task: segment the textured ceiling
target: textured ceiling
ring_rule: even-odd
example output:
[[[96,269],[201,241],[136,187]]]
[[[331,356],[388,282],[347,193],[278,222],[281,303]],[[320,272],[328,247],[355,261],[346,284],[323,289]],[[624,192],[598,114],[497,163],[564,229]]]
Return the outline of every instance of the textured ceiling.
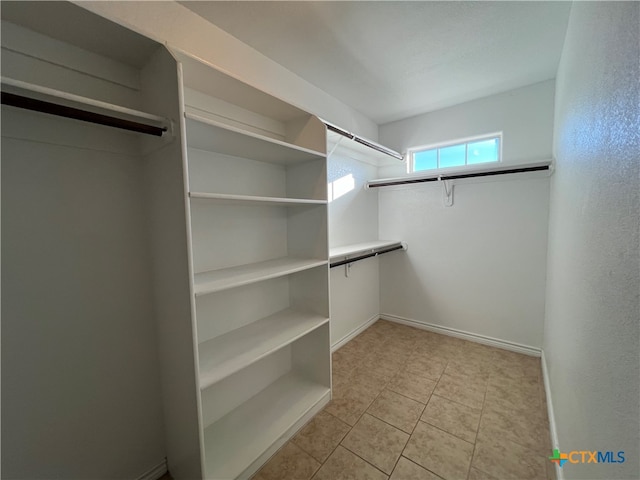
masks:
[[[555,77],[562,49],[570,8],[569,2],[408,2],[398,1],[376,2],[357,1],[353,2],[185,1],[183,5],[308,81],[380,124],[471,100]]]

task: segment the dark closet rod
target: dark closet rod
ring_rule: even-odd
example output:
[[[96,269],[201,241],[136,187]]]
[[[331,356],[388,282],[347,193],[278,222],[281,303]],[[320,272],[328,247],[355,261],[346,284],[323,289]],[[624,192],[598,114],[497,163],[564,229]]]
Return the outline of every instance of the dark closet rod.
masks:
[[[357,261],[362,260],[382,254],[398,250],[404,249],[403,245],[398,245],[391,247],[374,252],[369,253],[361,255],[351,258],[330,263],[330,268],[332,268],[352,263]]]
[[[413,179],[409,178],[405,179],[392,180],[373,183],[370,183],[366,186],[369,188],[419,183],[430,182],[441,180],[451,180],[469,178],[520,173],[540,171],[545,171],[550,169],[550,165],[541,165],[539,166],[525,167],[491,171],[444,175],[439,176]]]
[[[347,131],[333,125],[329,123],[325,122],[325,124],[329,130],[330,130],[341,135],[346,137],[350,139],[354,139],[354,135]]]
[[[167,127],[159,127],[101,114],[61,105],[6,92],[1,92],[1,103],[5,105],[26,109],[83,121],[122,129],[155,136],[162,136],[167,131]]]

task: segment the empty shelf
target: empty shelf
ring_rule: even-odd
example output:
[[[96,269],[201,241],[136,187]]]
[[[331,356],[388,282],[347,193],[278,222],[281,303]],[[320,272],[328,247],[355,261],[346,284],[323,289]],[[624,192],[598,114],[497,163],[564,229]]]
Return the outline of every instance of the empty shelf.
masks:
[[[229,194],[221,194],[196,192],[189,193],[190,198],[214,201],[219,204],[234,205],[256,205],[289,206],[314,205],[325,205],[328,201],[322,200],[275,197],[253,196]]]
[[[367,242],[336,247],[330,248],[330,257],[332,261],[344,257],[367,253],[396,246],[401,246],[402,242],[394,240],[377,240],[375,241]]]
[[[205,272],[196,274],[194,280],[194,292],[196,296],[210,293],[253,283],[294,273],[327,264],[326,260],[285,257],[246,265],[244,265]]]
[[[404,161],[401,154],[385,147],[381,146],[375,142],[367,141],[363,139],[365,143],[359,143],[357,140],[349,138],[329,130],[327,132],[327,151],[338,156],[343,156],[357,160],[376,166],[383,166],[396,165]],[[376,150],[375,146],[381,147],[392,153],[385,153],[384,151]],[[373,148],[366,144],[374,145]]]
[[[318,315],[299,311],[292,309],[287,309],[205,342],[199,345],[200,388],[205,389],[225,377],[232,374],[278,349],[289,344],[327,322],[328,318]]]
[[[205,450],[206,478],[219,479],[232,479],[237,477],[257,459],[279,438],[316,405],[330,394],[330,388],[312,382],[291,371],[287,374],[219,420],[204,430]]]
[[[183,74],[185,87],[201,92],[207,96],[216,97],[248,111],[273,119],[279,122],[286,123],[310,114],[249,84],[243,82],[219,70],[216,66],[205,60],[174,46],[166,46],[183,66]]]
[[[104,124],[141,132],[161,136],[161,132],[169,130],[170,121],[162,117],[144,112],[78,95],[2,76],[2,92],[20,97],[25,97],[35,103],[31,106],[22,106],[35,111],[43,107],[45,112],[91,122]]]
[[[186,113],[188,146],[198,149],[275,164],[284,164],[300,163],[326,157],[325,154],[267,137],[219,123],[212,120],[190,113]]]

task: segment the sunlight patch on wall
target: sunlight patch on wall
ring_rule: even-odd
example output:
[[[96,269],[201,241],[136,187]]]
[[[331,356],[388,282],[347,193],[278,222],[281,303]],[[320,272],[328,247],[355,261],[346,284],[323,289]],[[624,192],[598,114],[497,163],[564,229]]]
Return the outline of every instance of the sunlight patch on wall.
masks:
[[[348,174],[332,182],[328,183],[328,201],[330,202],[339,198],[351,191],[355,188],[355,180],[352,174]]]

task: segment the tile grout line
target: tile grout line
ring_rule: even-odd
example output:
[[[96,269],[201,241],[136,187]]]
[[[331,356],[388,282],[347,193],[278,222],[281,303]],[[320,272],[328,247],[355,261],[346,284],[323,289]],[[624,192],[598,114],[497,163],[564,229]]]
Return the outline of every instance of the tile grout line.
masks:
[[[330,457],[337,449],[340,446],[350,451],[352,450],[347,449],[343,444],[342,446],[342,441],[346,438],[353,429],[360,419],[364,413],[360,415],[353,426],[336,416],[326,411],[326,406],[320,411],[323,411],[329,415],[335,418],[349,427],[349,429],[336,445],[331,451],[324,461],[320,462],[320,466],[318,468],[310,478],[312,480],[322,468]],[[305,450],[301,447],[296,444],[297,446],[311,457],[318,461],[315,457]],[[365,412],[375,400],[380,395],[378,394],[372,402],[366,407]],[[296,435],[313,420],[312,419],[296,433]],[[295,444],[294,440],[295,434],[289,441]],[[354,369],[349,372],[349,376],[356,370]],[[366,462],[363,458],[362,460]],[[357,456],[360,458],[362,457]]]
[[[399,461],[403,456],[402,454],[406,448],[407,445],[411,439],[411,434],[412,436],[414,430],[420,419],[428,402],[424,404],[399,392],[395,392],[395,391],[389,388],[389,392],[390,391],[399,395],[409,400],[414,401],[422,405],[424,405],[419,415],[418,420],[412,429],[411,433],[408,434],[407,440],[403,446],[399,456],[396,460],[390,474],[389,475],[389,479],[393,474]],[[394,425],[392,425],[384,420],[379,418],[373,414],[369,413],[370,415],[386,424],[391,426],[395,428],[404,433],[408,433]],[[401,365],[405,367],[408,362],[410,357],[416,353],[416,347],[414,347],[407,357],[407,360]],[[391,380],[389,380],[382,391],[387,388],[391,382]],[[402,366],[396,371],[396,374],[402,370]],[[371,405],[366,409],[368,410]],[[431,397],[431,393],[429,397]]]
[[[478,438],[480,427],[482,421],[482,417],[485,411],[486,401],[486,397],[488,389],[488,384],[489,380],[487,380],[487,384],[483,398],[482,408],[480,410],[480,417],[478,421],[478,424],[476,428],[475,437],[473,445],[473,451],[471,456],[471,460],[469,464],[467,475],[467,480],[471,473],[471,469],[476,467],[473,466],[476,450],[478,443]]]
[[[400,459],[400,458],[404,457],[409,461],[417,465],[435,475],[439,478],[443,478],[421,465],[414,462],[409,458],[403,455],[406,448],[410,441],[414,433],[416,428],[420,422],[423,414],[427,407],[442,376],[449,362],[447,359],[447,363],[444,368],[432,390],[427,401],[424,405],[424,407],[416,423],[413,428],[408,440],[402,450],[400,455],[396,461],[396,463],[394,466],[394,471]]]
[[[388,475],[379,468],[363,458],[355,452],[354,452],[346,446],[342,444],[342,443],[364,415],[364,414],[368,413],[368,410],[390,383],[390,380],[385,382],[383,387],[371,403],[367,406],[365,410],[358,418],[355,425],[351,428],[338,444],[360,458],[368,464],[380,471],[389,478],[392,475],[398,460],[396,460],[396,464],[394,464],[394,467]],[[391,425],[381,419],[377,419],[395,428],[398,428]],[[377,418],[377,417],[369,413],[372,417]],[[406,446],[406,443],[404,444],[403,451]],[[407,442],[408,443],[410,436],[408,437]],[[395,373],[400,370],[400,367]],[[397,429],[401,431],[403,430]],[[336,448],[337,450],[337,445]]]
[[[348,448],[347,446],[340,444],[338,445],[341,446],[345,449],[365,462],[369,465],[371,466],[382,473],[388,478],[392,475],[388,474],[375,465],[369,461],[363,458],[362,456]]]
[[[487,391],[488,385],[488,378],[486,378],[483,396],[482,406],[480,409],[480,419],[479,419],[475,434],[474,442],[472,443],[456,435],[426,421],[422,421],[422,416],[431,399],[434,395],[462,406],[476,410],[476,409],[467,405],[454,400],[452,400],[437,394],[435,392],[440,381],[445,374],[447,369],[451,362],[449,359],[438,380],[421,415],[418,421],[414,427],[414,431],[420,421],[440,431],[450,435],[460,440],[473,445],[473,450],[470,459],[465,478],[469,477],[475,453],[476,444],[479,427]],[[436,474],[430,470],[426,469],[430,472]],[[448,376],[453,376],[449,374]]]
[[[472,409],[473,410],[477,410],[482,411],[483,407],[479,408],[472,407],[466,404],[460,402],[456,400],[450,399],[434,392],[432,395],[436,395],[438,397],[454,403],[461,406]]]
[[[471,463],[469,469],[469,473],[470,475],[471,468],[475,468],[480,471],[488,475],[490,475],[489,473],[484,471],[484,470],[473,465],[473,456],[475,456],[475,452],[479,433],[482,422],[482,418],[485,413],[486,403],[486,395],[488,391],[488,384],[487,386],[487,391],[485,394],[483,401],[483,406],[481,411],[481,415],[480,419],[476,433],[476,440],[474,443],[474,450]],[[525,445],[523,445],[519,442],[512,440],[508,440],[517,445],[528,450],[536,451],[536,449]],[[494,413],[499,415],[499,413],[495,412]]]
[[[400,458],[403,458],[417,466],[425,470],[435,476],[439,479],[441,479],[445,480],[445,479],[431,470],[421,465],[407,457],[401,454],[398,460],[399,463]]]
[[[411,438],[412,434],[416,427],[414,426],[411,433],[409,434],[407,440],[403,446],[400,454],[396,460],[390,474],[387,475],[387,478],[390,478],[395,470],[399,461],[402,456],[402,453],[406,447]],[[395,426],[390,424],[382,419],[380,419],[376,416],[369,413],[372,417],[376,418],[384,423],[393,427],[404,433],[407,433]],[[385,385],[381,391],[376,398],[377,399],[380,395],[388,386],[391,382],[391,380],[388,380]],[[421,402],[417,402],[417,400],[407,397],[403,395],[398,392],[393,392],[404,397],[408,399],[416,402],[421,404]],[[408,358],[396,372],[396,375],[403,368],[401,367],[407,364]],[[367,408],[367,409],[363,414],[368,412],[368,410],[375,401],[375,399]],[[415,353],[415,346],[409,355],[409,356]],[[426,403],[420,414],[421,417],[423,411],[426,407]],[[394,390],[389,390],[392,391]],[[416,424],[417,426],[417,421]]]
[[[352,426],[342,420],[338,417],[335,417],[342,421],[350,427],[349,430],[336,445],[327,458],[321,465],[319,469],[313,475],[310,480],[313,480],[317,473],[336,450],[340,445],[347,450],[360,458],[368,464],[380,471],[388,477],[390,476],[366,460],[364,459],[354,452],[353,452],[344,445],[342,443],[344,440],[355,427],[362,417],[366,412],[373,402],[377,399],[381,392],[379,392],[376,396],[367,406],[362,414],[360,414],[355,422],[356,423]],[[381,391],[385,388],[388,383],[388,380],[384,385]],[[327,412],[331,415],[331,413]]]
[[[289,442],[293,443],[302,450],[315,460],[320,463],[320,469],[329,457],[335,450],[338,447],[334,447],[334,448],[324,461],[320,461],[309,452],[295,442],[295,438],[300,432],[303,429],[308,425],[316,418],[317,414],[313,418],[298,431],[289,441]],[[339,446],[341,442],[346,436],[351,431],[352,427],[342,420],[328,412],[324,412],[324,410],[320,410],[323,412],[348,426],[349,430],[345,434],[338,443]]]
[[[396,461],[392,470],[391,476],[397,467],[400,460],[403,456],[403,454],[408,444],[411,440],[414,431],[419,422],[421,417],[433,393],[433,389],[432,392],[427,400],[427,403],[425,403],[423,408],[418,419],[411,432]],[[416,401],[397,392],[394,392],[409,399]],[[413,355],[416,350],[415,347],[411,353]],[[410,461],[406,456],[405,458]],[[435,385],[434,388],[435,390]],[[420,403],[422,402],[417,402]]]
[[[542,448],[540,451],[537,447],[532,447],[524,444],[520,442],[522,441],[508,439],[508,440],[517,445],[528,450],[534,451],[536,453],[541,453]],[[500,412],[492,412],[495,414],[503,418],[508,418]],[[485,405],[483,402],[483,407],[481,417],[484,412]],[[479,434],[480,423],[479,424],[478,428],[478,432]],[[486,392],[485,394],[485,402],[486,400]],[[544,418],[542,421],[543,421],[544,424]]]
[[[473,443],[463,439],[447,431],[440,427],[431,424],[422,420],[418,420],[428,426],[438,430],[441,432],[445,433],[448,435],[455,437],[455,438],[464,442],[470,445],[475,445],[475,442]]]
[[[367,414],[388,425],[401,432],[410,436],[411,434],[402,429],[395,425],[394,425],[370,412],[366,411],[365,414]],[[420,419],[417,420],[420,421]],[[424,412],[424,407],[423,410]]]

